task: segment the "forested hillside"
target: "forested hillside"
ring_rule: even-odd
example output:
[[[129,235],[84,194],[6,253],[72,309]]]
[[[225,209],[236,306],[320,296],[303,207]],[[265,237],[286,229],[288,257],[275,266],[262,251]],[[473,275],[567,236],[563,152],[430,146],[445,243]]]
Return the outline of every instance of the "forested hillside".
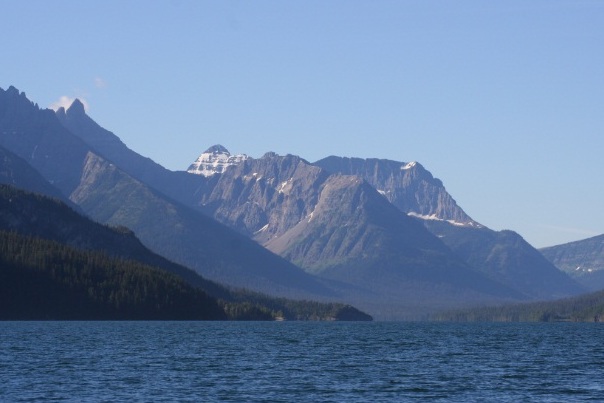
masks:
[[[131,319],[218,320],[228,318],[216,300],[204,292],[189,285],[175,275],[132,261],[114,258],[99,252],[77,250],[53,241],[0,231],[0,319]]]

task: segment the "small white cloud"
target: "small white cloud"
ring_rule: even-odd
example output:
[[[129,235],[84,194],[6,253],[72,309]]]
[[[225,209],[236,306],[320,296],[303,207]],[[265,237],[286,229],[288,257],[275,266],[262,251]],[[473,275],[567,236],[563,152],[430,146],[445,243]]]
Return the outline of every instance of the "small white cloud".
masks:
[[[94,80],[95,87],[99,89],[103,89],[107,87],[107,82],[103,79],[100,77],[95,77]]]
[[[76,98],[71,97],[67,96],[61,96],[58,100],[50,104],[49,108],[54,110],[56,111],[60,108],[62,107],[66,109],[68,109]],[[89,104],[88,103],[84,98],[80,97],[77,98],[81,101],[84,106],[85,111],[88,112],[89,108]]]

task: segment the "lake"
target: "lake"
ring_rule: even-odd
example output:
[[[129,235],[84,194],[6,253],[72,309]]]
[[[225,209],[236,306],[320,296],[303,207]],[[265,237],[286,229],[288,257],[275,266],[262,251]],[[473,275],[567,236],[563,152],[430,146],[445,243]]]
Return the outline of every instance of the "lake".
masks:
[[[381,322],[359,323],[331,322],[0,322],[0,401],[141,401],[322,402],[463,401],[532,402],[604,401],[604,323],[515,323],[477,324]]]

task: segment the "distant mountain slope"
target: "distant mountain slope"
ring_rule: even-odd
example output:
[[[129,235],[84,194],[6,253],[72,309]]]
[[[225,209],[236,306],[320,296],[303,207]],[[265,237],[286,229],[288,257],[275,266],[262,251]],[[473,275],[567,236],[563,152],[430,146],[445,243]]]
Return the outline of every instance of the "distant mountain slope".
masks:
[[[63,126],[82,140],[93,149],[95,153],[116,164],[122,170],[135,178],[181,202],[189,205],[193,202],[192,197],[195,190],[205,184],[205,177],[182,172],[173,172],[156,163],[149,158],[144,157],[128,148],[116,135],[100,126],[86,114],[82,103],[76,99],[68,109],[61,108],[56,112],[56,116]]]
[[[410,215],[421,219],[427,228],[438,237],[453,251],[477,271],[532,298],[545,299],[559,298],[580,293],[586,290],[563,274],[517,234],[511,231],[496,232],[485,227],[474,221],[461,209],[447,192],[440,180],[436,179],[419,163],[408,163],[376,159],[345,158],[331,156],[313,164],[333,172],[358,175],[364,178],[398,209]]]
[[[568,274],[584,286],[591,290],[600,290],[604,289],[604,235],[600,235],[594,237],[582,240],[540,249],[540,251],[546,258],[560,269]]]
[[[18,188],[28,190],[32,192],[41,193],[59,199],[68,204],[75,206],[57,189],[53,186],[38,172],[24,160],[13,153],[0,146],[0,184],[5,184],[14,186]]]
[[[556,299],[583,293],[587,290],[555,267],[519,235],[512,231],[494,231],[487,228],[460,228],[447,223],[430,221],[426,223],[433,233],[437,234],[449,247],[472,266],[489,277],[499,282],[515,289],[534,299]]]

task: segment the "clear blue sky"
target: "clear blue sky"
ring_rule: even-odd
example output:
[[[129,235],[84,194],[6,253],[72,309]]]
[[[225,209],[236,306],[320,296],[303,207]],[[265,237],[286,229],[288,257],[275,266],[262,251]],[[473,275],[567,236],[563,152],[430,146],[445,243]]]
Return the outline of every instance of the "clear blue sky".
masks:
[[[604,1],[558,0],[530,1],[192,1],[38,1],[0,2],[0,51],[0,87],[15,86],[44,108],[62,99],[81,98],[87,103],[89,115],[104,127],[114,132],[131,148],[173,170],[183,170],[206,148],[218,142],[234,152],[260,157],[267,151],[300,155],[311,162],[329,155],[387,158],[402,161],[418,161],[443,182],[451,194],[472,218],[494,229],[514,229],[539,248],[604,233]]]

